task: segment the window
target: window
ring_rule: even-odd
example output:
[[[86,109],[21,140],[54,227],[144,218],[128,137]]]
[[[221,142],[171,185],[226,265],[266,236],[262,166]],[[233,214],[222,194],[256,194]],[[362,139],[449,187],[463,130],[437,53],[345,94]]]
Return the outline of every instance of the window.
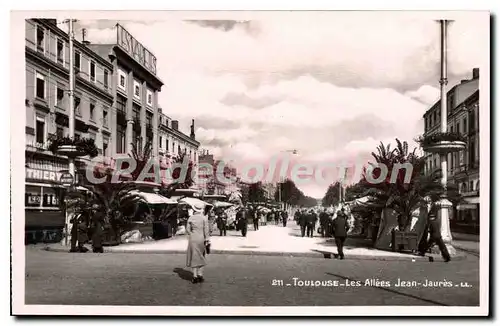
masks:
[[[134,119],[138,124],[141,120],[141,107],[134,103],[132,107],[133,112],[134,116]]]
[[[138,99],[140,99],[141,98],[140,93],[140,83],[134,80],[134,97]]]
[[[81,116],[80,104],[81,100],[80,98],[75,96],[74,101],[74,109],[75,115],[80,116]]]
[[[473,138],[470,142],[469,147],[469,162],[470,166],[474,167],[475,157],[475,141]]]
[[[46,143],[45,142],[46,129],[45,124],[45,120],[43,117],[37,116],[36,119],[35,130],[36,142],[42,144]]]
[[[117,98],[117,111],[123,113],[127,112],[126,111],[127,99],[122,96],[118,95]]]
[[[437,113],[435,110],[433,113],[433,117],[434,125],[437,121]]]
[[[153,102],[152,97],[153,93],[152,95],[152,91],[148,90],[147,91],[147,105],[152,106]]]
[[[148,128],[152,128],[152,123],[153,115],[151,113],[147,112],[146,119],[146,123]]]
[[[61,138],[64,137],[64,128],[61,126],[57,126],[56,129],[56,136]]]
[[[96,82],[96,66],[95,62],[91,61],[90,64],[90,81],[95,82]]]
[[[117,138],[116,149],[117,153],[124,153],[125,151],[125,129],[122,125],[118,124],[117,125]]]
[[[79,52],[77,51],[75,51],[74,58],[74,62],[75,72],[79,72],[81,67],[81,56]]]
[[[60,39],[57,40],[56,49],[57,59],[58,63],[64,64],[64,41]]]
[[[62,103],[64,99],[64,90],[62,88],[58,87],[56,89],[56,106],[62,107]]]
[[[108,126],[108,113],[107,109],[103,109],[103,126]]]
[[[37,25],[36,36],[37,51],[45,53],[45,29],[42,27]]]
[[[456,126],[456,133],[460,133],[460,123],[457,123]]]
[[[165,147],[168,152],[169,148],[169,140],[167,137],[166,142],[166,147]]]
[[[122,90],[126,90],[126,85],[127,87],[126,80],[126,75],[124,71],[119,69],[118,72],[119,85],[118,85]]]
[[[104,88],[107,89],[108,87],[108,71],[106,70],[104,70]]]
[[[92,121],[94,121],[95,111],[95,103],[90,103],[90,110],[89,119]]]
[[[37,98],[41,99],[45,99],[45,80],[43,75],[37,72],[36,73],[35,90],[35,94]]]
[[[108,144],[109,140],[106,138],[104,138],[103,141],[103,156],[105,157],[109,156],[107,155],[108,153],[107,148],[108,150]]]
[[[463,119],[463,124],[462,122],[463,128],[463,133],[466,133],[467,131],[467,120],[465,116]]]
[[[159,147],[162,148],[162,144],[163,140],[162,136],[159,136]]]

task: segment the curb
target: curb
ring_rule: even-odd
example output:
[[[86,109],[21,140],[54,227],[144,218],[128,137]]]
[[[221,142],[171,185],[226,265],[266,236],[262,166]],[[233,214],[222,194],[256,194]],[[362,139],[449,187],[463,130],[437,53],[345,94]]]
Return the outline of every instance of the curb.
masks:
[[[318,251],[314,252],[299,252],[295,253],[291,252],[277,252],[255,251],[222,250],[221,250],[211,250],[211,254],[220,255],[224,254],[229,255],[267,256],[282,257],[304,257],[311,258],[334,259],[336,254],[332,252],[322,252]],[[429,261],[429,257],[415,256],[411,255],[405,256],[384,256],[352,255],[346,254],[346,260],[365,260],[388,261]],[[123,254],[185,254],[186,250],[152,250],[148,251],[142,250],[110,250],[104,247],[104,253]],[[69,253],[66,248],[60,248],[46,247],[42,250],[54,252],[62,252]],[[459,256],[453,257],[453,260],[461,260],[466,257],[461,255]],[[330,258],[326,258],[324,254],[331,255]],[[434,261],[440,261],[439,258]]]
[[[470,254],[478,256],[480,255],[480,251],[478,250],[467,248],[459,246],[458,246],[454,244],[453,246],[458,250]]]

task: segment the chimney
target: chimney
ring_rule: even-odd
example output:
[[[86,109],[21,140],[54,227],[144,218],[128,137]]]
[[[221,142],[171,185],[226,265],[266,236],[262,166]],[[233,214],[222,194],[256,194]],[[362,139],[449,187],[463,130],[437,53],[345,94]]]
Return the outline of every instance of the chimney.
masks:
[[[194,123],[194,119],[192,119],[191,129],[190,138],[193,138],[191,139],[195,140]]]
[[[472,77],[474,79],[479,79],[479,68],[473,68]]]
[[[89,41],[85,39],[87,35],[87,30],[86,28],[82,28],[82,44],[84,44],[86,46],[90,45],[90,41]]]
[[[172,129],[177,130],[178,130],[178,122],[179,124],[178,120],[173,120],[171,121]]]

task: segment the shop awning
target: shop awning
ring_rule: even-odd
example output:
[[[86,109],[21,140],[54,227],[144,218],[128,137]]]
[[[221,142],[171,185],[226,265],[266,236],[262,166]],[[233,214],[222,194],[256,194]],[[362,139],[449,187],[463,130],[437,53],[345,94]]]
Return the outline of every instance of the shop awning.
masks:
[[[479,201],[479,197],[465,197],[464,199],[463,197],[463,201],[461,204],[457,205],[457,210],[461,210],[476,209],[478,208]]]
[[[149,204],[177,204],[177,201],[165,197],[158,194],[145,192],[137,191],[136,192],[135,190],[130,192],[130,194],[137,195],[141,198],[141,201],[146,203]]]

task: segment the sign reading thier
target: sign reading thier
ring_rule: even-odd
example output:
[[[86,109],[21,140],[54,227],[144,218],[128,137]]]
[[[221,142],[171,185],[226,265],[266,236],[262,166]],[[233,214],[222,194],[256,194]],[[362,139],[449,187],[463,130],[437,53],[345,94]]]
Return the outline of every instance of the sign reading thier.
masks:
[[[62,174],[58,172],[28,168],[26,168],[26,179],[37,180],[49,181],[53,181],[56,182],[60,180]]]
[[[117,24],[117,44],[126,52],[136,60],[143,66],[152,73],[156,75],[156,57],[149,51],[140,43],[124,28],[119,24]]]

